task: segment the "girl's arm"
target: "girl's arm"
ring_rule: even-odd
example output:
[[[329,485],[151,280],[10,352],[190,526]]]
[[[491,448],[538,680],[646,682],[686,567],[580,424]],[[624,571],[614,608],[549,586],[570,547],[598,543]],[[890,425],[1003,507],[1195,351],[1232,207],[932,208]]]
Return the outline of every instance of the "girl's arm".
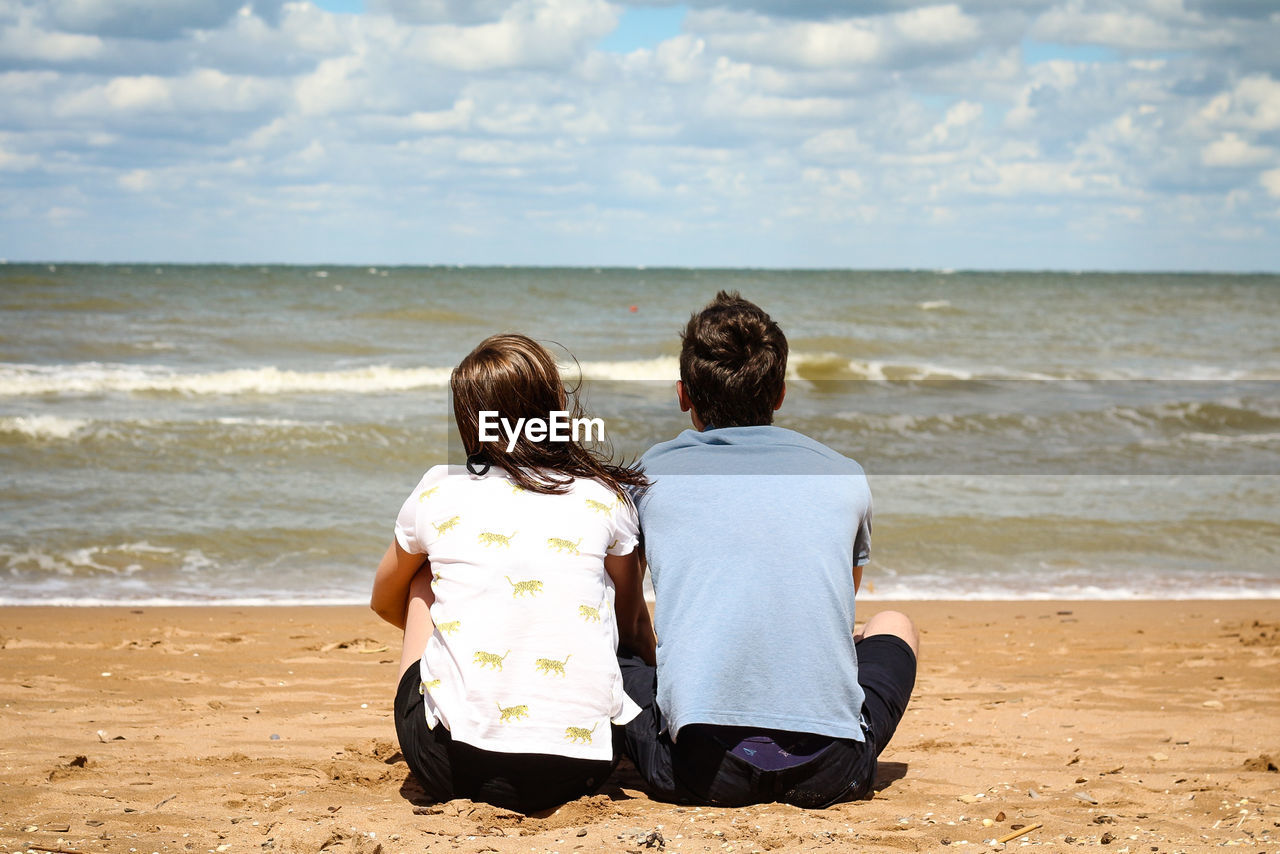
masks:
[[[628,647],[649,665],[656,665],[656,640],[647,604],[643,594],[643,571],[639,559],[639,548],[626,555],[606,555],[604,565],[615,586],[615,608],[620,645]]]
[[[380,617],[400,629],[405,627],[410,585],[415,575],[422,569],[430,574],[430,565],[426,554],[409,554],[394,540],[380,561],[376,573],[371,597],[370,606]]]

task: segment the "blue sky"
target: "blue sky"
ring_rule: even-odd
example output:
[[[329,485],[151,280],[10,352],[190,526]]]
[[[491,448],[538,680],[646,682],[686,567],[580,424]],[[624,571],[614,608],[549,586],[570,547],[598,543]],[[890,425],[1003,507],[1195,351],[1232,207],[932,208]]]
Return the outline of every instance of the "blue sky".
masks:
[[[0,256],[10,260],[481,264],[1280,271],[1280,6],[1241,0],[975,0],[968,2],[761,0],[616,3],[600,0],[168,0],[0,0]]]

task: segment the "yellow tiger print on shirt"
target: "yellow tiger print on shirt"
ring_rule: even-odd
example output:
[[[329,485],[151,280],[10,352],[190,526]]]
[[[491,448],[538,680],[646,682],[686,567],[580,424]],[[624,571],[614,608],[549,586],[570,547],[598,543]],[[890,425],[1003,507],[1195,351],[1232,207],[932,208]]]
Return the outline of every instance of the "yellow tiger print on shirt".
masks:
[[[549,675],[556,675],[565,676],[565,666],[572,655],[572,653],[562,660],[558,660],[542,658],[536,660],[535,666],[538,671]]]
[[[536,596],[543,588],[543,583],[541,580],[533,579],[517,582],[513,582],[509,576],[504,576],[513,589],[513,598],[517,598],[526,595],[531,596]]]
[[[456,515],[438,524],[431,523],[438,536],[442,536],[456,526],[460,520],[460,516]]]
[[[504,723],[529,716],[527,705],[515,705],[503,708],[500,704],[496,704],[500,712],[500,722]]]
[[[510,649],[500,657],[496,654],[480,650],[475,652],[473,658],[473,663],[478,664],[479,666],[501,671],[503,668],[503,662],[510,653]]]
[[[580,554],[579,547],[582,541],[581,537],[577,541],[573,541],[563,538],[552,537],[547,539],[548,548],[561,553],[570,553],[576,556]]]
[[[611,513],[614,505],[604,503],[591,499],[585,499],[585,504],[590,510],[607,515]]]
[[[486,547],[496,545],[506,548],[510,547],[512,538],[519,532],[514,532],[509,535],[503,535],[492,532],[481,532],[478,536],[478,542]]]

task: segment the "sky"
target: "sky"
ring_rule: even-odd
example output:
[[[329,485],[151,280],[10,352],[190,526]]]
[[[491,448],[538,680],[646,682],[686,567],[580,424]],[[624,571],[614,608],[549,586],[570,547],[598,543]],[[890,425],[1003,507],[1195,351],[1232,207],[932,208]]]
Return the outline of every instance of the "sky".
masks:
[[[971,0],[964,2],[777,0],[607,2],[598,0],[0,0],[0,259],[48,261],[994,269],[1280,271],[1280,0]]]

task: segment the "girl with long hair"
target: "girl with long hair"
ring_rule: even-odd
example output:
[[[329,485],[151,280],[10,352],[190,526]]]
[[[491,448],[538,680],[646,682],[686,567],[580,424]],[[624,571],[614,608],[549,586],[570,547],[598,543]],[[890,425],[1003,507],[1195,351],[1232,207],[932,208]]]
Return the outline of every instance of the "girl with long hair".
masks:
[[[429,797],[440,801],[462,796],[527,813],[590,794],[607,778],[615,762],[612,726],[627,723],[639,710],[624,692],[616,654],[619,640],[652,662],[656,643],[643,595],[636,511],[626,489],[643,487],[647,479],[636,469],[614,464],[576,439],[551,436],[532,440],[527,430],[489,442],[482,423],[582,415],[575,395],[565,389],[553,357],[538,343],[522,335],[502,334],[485,339],[451,372],[454,418],[467,456],[467,466],[436,466],[427,471],[403,505],[396,522],[394,539],[378,566],[370,605],[381,617],[405,630],[394,716],[402,754]]]

